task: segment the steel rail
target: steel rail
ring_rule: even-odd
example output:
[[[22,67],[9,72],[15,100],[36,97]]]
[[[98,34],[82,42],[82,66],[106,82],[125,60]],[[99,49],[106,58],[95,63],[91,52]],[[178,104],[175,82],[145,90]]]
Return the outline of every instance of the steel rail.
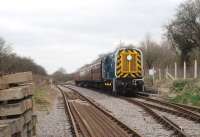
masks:
[[[64,100],[65,109],[65,113],[69,116],[70,122],[72,126],[71,128],[72,128],[73,135],[76,137],[80,137],[79,134],[78,129],[75,123],[75,120],[72,114],[69,104],[68,100],[66,98],[65,94],[64,94],[62,89],[57,85],[55,86],[58,88],[62,95]]]
[[[170,123],[172,124],[170,125],[178,131],[180,131],[184,130],[175,123],[166,117],[164,116],[162,116],[164,119]],[[176,131],[175,134],[178,134]]]
[[[77,109],[74,105],[73,103],[72,106],[72,107],[75,112],[84,126],[85,128],[83,129],[87,131],[85,132],[88,133],[90,137],[92,137],[96,134],[93,132],[92,131],[88,124],[84,119]],[[82,131],[82,133],[83,135],[85,131]],[[85,134],[84,137],[87,137]]]
[[[193,121],[196,121],[196,119],[193,119],[190,115],[180,112],[176,110],[171,109],[163,107],[149,103],[143,102],[144,105],[145,103],[145,105],[158,110],[161,111],[167,112],[172,114],[186,118]]]
[[[158,97],[158,99],[162,100],[160,101],[164,100],[162,101],[167,100],[164,102],[170,103],[181,107],[192,111],[200,113],[200,107],[196,106],[193,106],[180,103],[170,102],[169,102],[169,98],[163,97]],[[142,93],[141,93],[136,94],[140,97],[149,97],[148,94]]]
[[[190,110],[196,112],[200,113],[200,107],[197,107],[183,104],[177,103],[172,103],[172,104],[185,108]]]
[[[200,123],[200,114],[197,114],[190,110],[188,110],[182,107],[168,102],[154,99],[147,97],[140,96],[140,98],[144,99],[148,101],[154,102],[159,104],[164,105],[168,107],[170,107],[180,112],[181,114],[182,112],[182,115],[186,116],[192,120]]]
[[[92,105],[99,110],[113,121],[118,125],[125,131],[133,137],[143,137],[140,135],[135,131],[131,129],[123,123],[116,118],[114,117],[110,114],[101,108],[90,99],[81,94],[76,90],[70,87],[63,85],[63,87],[67,88],[75,92],[80,96],[90,103]]]
[[[129,102],[130,103],[135,104],[141,107],[146,111],[159,123],[161,123],[164,127],[172,129],[175,132],[173,133],[179,136],[177,137],[188,137],[188,135],[183,131],[174,123],[172,121],[165,117],[160,115],[154,111],[149,107],[147,105],[143,104],[143,102],[136,100],[128,98],[122,97],[120,97],[120,98]]]

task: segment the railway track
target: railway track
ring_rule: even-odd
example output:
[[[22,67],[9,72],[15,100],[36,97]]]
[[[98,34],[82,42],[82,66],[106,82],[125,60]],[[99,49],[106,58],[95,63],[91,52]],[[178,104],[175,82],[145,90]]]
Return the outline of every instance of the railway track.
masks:
[[[125,100],[131,103],[133,103],[142,107],[149,113],[159,122],[160,122],[166,127],[170,127],[170,129],[174,130],[176,135],[177,133],[179,137],[180,136],[188,136],[199,137],[200,135],[200,128],[199,115],[197,112],[195,113],[192,111],[174,104],[168,102],[141,96],[143,97],[137,98],[122,98]]]
[[[104,110],[95,104],[89,99],[79,93],[75,90],[67,87],[59,86],[58,87],[58,88],[61,92],[63,96],[65,104],[66,113],[67,113],[70,119],[72,127],[73,135],[77,137],[108,137],[106,136],[113,137],[119,136],[124,137],[141,137],[137,132],[129,128],[124,124]]]
[[[146,101],[146,103],[145,104],[151,107],[153,107],[170,113],[175,114],[178,116],[182,116],[183,117],[194,121],[200,123],[200,114],[199,112],[195,112],[191,110],[190,111],[191,107],[190,106],[190,109],[189,109],[184,106],[186,105],[180,105],[180,104],[178,105],[174,103],[167,102],[159,99],[155,99],[147,97],[140,96],[139,98],[140,98]],[[161,104],[159,105],[155,105],[155,103],[157,104]],[[152,102],[150,103],[147,102]],[[166,106],[164,107],[161,106]]]
[[[159,114],[155,111],[153,110],[148,106],[142,102],[134,99],[129,98],[121,97],[122,99],[127,101],[133,104],[135,104],[141,107],[151,115],[157,122],[161,124],[168,129],[172,130],[174,131],[174,135],[177,135],[179,137],[188,137],[188,136],[185,132],[181,130],[181,127],[180,127],[176,124],[170,120],[166,117]]]
[[[187,105],[185,105],[177,103],[172,103],[176,105],[184,108],[190,110],[194,112],[198,112],[200,115],[200,108],[199,107],[195,107]]]

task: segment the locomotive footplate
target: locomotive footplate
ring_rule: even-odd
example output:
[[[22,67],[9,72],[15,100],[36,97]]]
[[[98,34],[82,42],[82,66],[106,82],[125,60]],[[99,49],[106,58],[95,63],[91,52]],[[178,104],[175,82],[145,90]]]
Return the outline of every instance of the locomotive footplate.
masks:
[[[127,78],[125,79],[119,78],[117,79],[116,80],[116,88],[121,90],[122,89],[126,89],[134,91],[137,90],[142,91],[143,89],[144,82],[143,79],[135,79],[129,78],[131,79]]]

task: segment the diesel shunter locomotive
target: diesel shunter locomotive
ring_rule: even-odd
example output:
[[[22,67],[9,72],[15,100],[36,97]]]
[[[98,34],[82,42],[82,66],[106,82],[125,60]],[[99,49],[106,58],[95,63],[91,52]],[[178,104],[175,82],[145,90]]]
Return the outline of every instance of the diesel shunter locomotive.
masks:
[[[100,88],[104,87],[111,88],[113,93],[116,94],[125,94],[129,93],[133,94],[139,91],[143,91],[144,89],[143,72],[143,56],[141,50],[134,48],[120,48],[115,51],[116,52],[111,53],[99,58],[90,64],[84,66],[78,70],[75,74],[75,83],[80,86],[89,87],[96,87]]]

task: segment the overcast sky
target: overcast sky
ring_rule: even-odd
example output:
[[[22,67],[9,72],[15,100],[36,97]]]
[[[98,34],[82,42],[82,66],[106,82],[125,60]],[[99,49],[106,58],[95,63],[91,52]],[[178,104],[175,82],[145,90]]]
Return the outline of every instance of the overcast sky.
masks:
[[[0,0],[0,36],[2,37],[11,44],[15,52],[22,56],[30,57],[35,60],[35,62],[43,66],[50,73],[51,73],[61,67],[65,68],[67,72],[72,72],[83,65],[90,62],[98,57],[99,54],[114,50],[120,40],[126,43],[132,43],[137,45],[144,38],[147,33],[151,34],[153,39],[160,42],[163,32],[163,26],[168,23],[175,13],[177,6],[184,0]]]

